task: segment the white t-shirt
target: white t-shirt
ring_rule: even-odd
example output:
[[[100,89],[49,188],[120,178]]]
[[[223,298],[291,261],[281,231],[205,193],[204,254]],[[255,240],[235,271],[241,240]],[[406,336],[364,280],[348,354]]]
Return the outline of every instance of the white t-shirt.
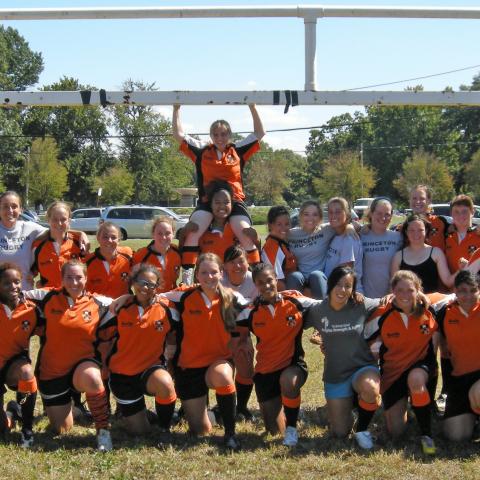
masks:
[[[223,278],[221,282],[224,287],[230,288],[235,291],[241,294],[245,299],[249,301],[253,301],[258,295],[258,291],[253,281],[251,272],[247,270],[246,276],[242,284],[237,286],[232,284],[227,277],[225,273]]]
[[[32,243],[46,229],[37,223],[28,221],[17,220],[15,226],[10,229],[6,228],[0,221],[0,262],[9,262],[14,263],[22,270],[22,288],[27,290],[32,288],[32,282],[27,281],[30,274],[30,269],[32,262]]]

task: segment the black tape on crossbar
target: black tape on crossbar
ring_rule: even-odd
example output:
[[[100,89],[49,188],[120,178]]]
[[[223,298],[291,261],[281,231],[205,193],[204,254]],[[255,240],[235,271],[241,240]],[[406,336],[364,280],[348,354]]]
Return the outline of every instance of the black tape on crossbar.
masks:
[[[91,91],[89,90],[87,91],[80,91],[80,94],[83,105],[88,105],[90,104],[91,96]]]
[[[99,93],[100,99],[100,104],[103,106],[101,107],[106,107],[108,103],[107,100],[106,92],[104,89],[100,89]]]
[[[292,104],[291,102],[292,107],[298,106],[299,102],[298,101],[298,93],[297,91],[293,91],[291,92],[292,98]]]
[[[285,90],[286,106],[285,104],[284,114],[288,113],[289,108],[291,104],[291,93],[289,90]]]
[[[280,91],[273,91],[273,105],[279,105],[280,101]]]

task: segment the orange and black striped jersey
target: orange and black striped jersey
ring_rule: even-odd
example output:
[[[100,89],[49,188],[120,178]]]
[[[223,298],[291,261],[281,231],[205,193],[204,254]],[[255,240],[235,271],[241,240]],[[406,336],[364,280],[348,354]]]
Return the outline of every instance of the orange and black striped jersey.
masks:
[[[81,360],[86,359],[98,358],[95,346],[97,329],[101,321],[109,319],[108,307],[111,303],[111,299],[86,293],[74,301],[63,289],[43,289],[26,292],[27,297],[36,300],[45,324],[41,339],[41,346],[38,356],[37,364],[38,378],[42,380],[47,380],[67,375]]]
[[[480,248],[480,235],[477,235],[475,227],[471,227],[466,233],[465,237],[461,241],[456,231],[449,234],[446,239],[446,247],[445,252],[449,268],[451,273],[455,273],[459,268],[459,261],[462,257],[469,260],[478,248]]]
[[[469,265],[473,264],[474,262],[480,258],[480,248],[479,248],[472,254],[469,260]]]
[[[365,324],[364,335],[367,340],[372,346],[372,350],[379,350],[381,373],[381,391],[385,392],[402,374],[418,362],[424,360],[433,355],[433,346],[432,337],[439,327],[431,311],[426,310],[420,316],[408,315],[391,303],[377,309],[373,314],[371,319]]]
[[[233,232],[233,231],[229,222],[226,222],[223,232],[211,226],[209,228],[199,239],[199,245],[200,253],[215,253],[223,261],[225,251],[231,246],[239,243]]]
[[[297,270],[297,263],[296,258],[289,248],[288,243],[272,235],[268,235],[265,241],[265,243],[262,249],[261,256],[263,262],[269,264],[274,268],[277,279],[283,280],[289,274]]]
[[[267,373],[283,369],[299,360],[303,360],[304,352],[302,345],[302,339],[304,316],[311,305],[315,303],[313,299],[306,297],[295,291],[282,291],[278,296],[278,300],[274,305],[264,302],[258,297],[253,304],[243,309],[237,317],[237,327],[247,327],[256,337],[256,358],[255,371],[261,373]]]
[[[199,286],[192,286],[184,290],[176,290],[166,293],[165,297],[173,301],[179,314],[179,321],[174,323],[176,332],[177,348],[173,363],[182,368],[197,368],[206,367],[218,360],[225,360],[231,358],[232,354],[229,347],[231,335],[226,329],[221,313],[221,302],[220,297],[210,300],[203,292]],[[234,291],[235,302],[244,303],[244,299]]]
[[[128,247],[118,247],[116,256],[112,260],[108,261],[103,257],[98,247],[94,252],[87,256],[85,262],[87,266],[87,278],[86,291],[115,298],[125,294],[129,293],[128,278],[132,265],[132,250]]]
[[[153,248],[154,242],[153,241],[145,247],[141,248],[134,253],[133,260],[133,264],[147,263],[155,266],[162,273],[162,284],[157,290],[158,293],[166,292],[174,289],[176,286],[182,262],[181,261],[181,255],[177,247],[172,244],[164,256]]]
[[[139,374],[155,364],[165,364],[164,347],[167,334],[172,330],[172,318],[178,319],[178,314],[171,303],[167,300],[163,300],[159,303],[154,303],[146,308],[141,307],[136,300],[121,308],[116,315],[100,327],[97,333],[100,340],[114,340],[110,353],[107,359],[107,364],[111,372],[131,376]]]
[[[64,263],[70,260],[83,257],[83,253],[80,242],[80,232],[67,232],[64,241],[59,245],[51,236],[50,231],[47,239],[41,240],[37,239],[32,243],[33,261],[31,270],[34,275],[40,274],[40,283],[42,287],[53,287],[57,288],[61,286],[61,269]]]
[[[32,336],[40,320],[39,315],[39,311],[35,303],[29,300],[25,300],[20,302],[13,311],[6,305],[0,303],[0,370],[3,369],[8,360],[14,356],[28,350],[30,337]]]
[[[206,202],[207,198],[205,189],[212,181],[221,180],[228,182],[232,189],[234,201],[242,201],[246,198],[243,189],[243,171],[247,161],[260,149],[260,145],[254,133],[242,140],[227,146],[224,152],[220,152],[213,144],[209,143],[201,142],[187,135],[180,146],[180,151],[192,160],[196,166],[197,183],[199,191],[199,197],[202,202]]]
[[[437,314],[437,320],[440,330],[446,341],[447,348],[453,367],[453,375],[458,376],[480,370],[480,357],[478,350],[480,343],[480,303],[477,303],[469,313],[462,309],[457,301],[453,301],[442,308]]]

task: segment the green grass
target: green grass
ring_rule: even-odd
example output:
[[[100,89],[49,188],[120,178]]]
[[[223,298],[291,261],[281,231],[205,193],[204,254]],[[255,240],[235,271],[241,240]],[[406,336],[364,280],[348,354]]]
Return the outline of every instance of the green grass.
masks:
[[[10,443],[0,445],[0,478],[31,479],[43,478],[94,479],[102,478],[125,479],[175,478],[184,479],[210,478],[215,479],[273,478],[278,479],[348,478],[357,479],[421,479],[476,479],[479,475],[478,444],[468,443],[454,446],[437,437],[438,455],[433,459],[424,459],[418,446],[416,424],[412,421],[404,440],[394,445],[384,433],[382,416],[378,412],[373,422],[373,429],[377,438],[375,451],[369,454],[359,453],[351,439],[341,440],[332,438],[328,433],[321,377],[323,360],[318,348],[305,341],[305,345],[310,372],[308,380],[302,391],[302,419],[299,424],[300,442],[296,449],[290,450],[281,445],[281,438],[264,435],[261,423],[255,425],[242,423],[238,425],[238,433],[243,445],[242,451],[234,454],[224,452],[221,448],[222,428],[214,427],[213,435],[195,440],[188,436],[184,423],[174,427],[172,435],[167,437],[154,427],[151,434],[144,438],[129,436],[119,422],[114,422],[112,434],[115,450],[107,454],[99,454],[94,450],[95,442],[93,427],[75,426],[70,434],[59,437],[49,432],[46,418],[41,415],[41,403],[37,403],[36,444],[32,451],[22,451],[16,444],[20,438],[17,430],[10,435]],[[258,406],[253,395],[250,406],[258,415]],[[435,423],[435,432],[440,426]],[[13,396],[9,392],[7,399]]]

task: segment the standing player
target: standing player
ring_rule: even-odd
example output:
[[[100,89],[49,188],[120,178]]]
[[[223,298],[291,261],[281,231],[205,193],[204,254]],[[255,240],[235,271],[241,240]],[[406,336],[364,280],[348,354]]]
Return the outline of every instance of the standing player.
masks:
[[[433,315],[420,300],[421,283],[418,277],[411,271],[398,271],[392,278],[391,286],[393,295],[392,302],[378,309],[371,320],[366,323],[364,335],[371,345],[372,352],[379,356],[381,372],[381,392],[387,428],[392,437],[398,437],[405,431],[407,422],[407,402],[409,397],[420,428],[422,449],[425,454],[432,455],[436,453],[431,430],[431,406],[437,380],[437,365],[434,352],[433,337],[438,327]]]
[[[166,368],[164,349],[166,338],[170,331],[174,313],[167,305],[168,301],[155,302],[155,293],[162,282],[160,273],[153,265],[141,264],[134,267],[129,278],[129,282],[135,294],[133,302],[121,307],[114,318],[103,324],[97,332],[100,339],[114,340],[112,349],[107,361],[110,372],[110,386],[129,431],[134,434],[143,434],[151,429],[146,413],[144,394],[155,397],[155,406],[161,430],[168,431],[174,410],[176,397],[173,381]]]
[[[283,206],[274,206],[269,210],[267,218],[269,232],[262,249],[261,256],[262,262],[273,265],[277,279],[278,289],[281,291],[286,289],[285,278],[291,273],[297,271],[297,261],[288,244],[288,236],[291,225],[289,211]]]
[[[300,388],[305,384],[308,374],[307,366],[304,360],[304,352],[302,346],[303,318],[308,309],[314,302],[311,298],[306,297],[295,291],[278,292],[274,268],[267,264],[260,264],[253,269],[253,278],[260,294],[253,304],[244,309],[237,318],[237,327],[247,327],[256,337],[256,359],[254,380],[255,388],[261,411],[267,431],[274,434],[280,432],[284,434],[283,444],[290,447],[296,446],[298,442],[297,422],[301,401]]]
[[[89,292],[114,298],[116,298],[129,292],[128,279],[132,264],[132,251],[130,247],[120,247],[119,243],[121,235],[118,226],[110,222],[104,222],[99,227],[97,233],[97,240],[99,245],[92,254],[86,257],[85,262],[87,269],[87,281],[86,288]]]
[[[136,251],[133,257],[133,264],[136,265],[142,263],[146,263],[155,266],[161,273],[162,281],[157,290],[158,293],[169,291],[176,288],[181,265],[181,256],[179,250],[173,243],[175,227],[174,221],[171,217],[165,216],[159,216],[154,221],[152,227],[152,235],[153,239],[150,244]]]
[[[251,221],[244,202],[245,196],[243,190],[243,170],[250,157],[260,149],[259,143],[265,134],[262,123],[255,107],[252,103],[249,107],[252,115],[255,132],[239,142],[232,143],[231,138],[232,132],[229,124],[223,120],[217,120],[210,127],[211,143],[201,142],[185,134],[179,118],[180,105],[173,105],[173,136],[180,144],[180,150],[195,163],[199,193],[199,203],[190,220],[199,226],[198,231],[190,233],[185,240],[182,255],[182,266],[185,272],[183,279],[185,284],[191,284],[193,280],[193,268],[198,252],[198,240],[208,227],[212,219],[211,206],[207,203],[206,186],[215,180],[223,180],[229,183],[233,192],[233,207],[231,217],[232,230],[248,254],[249,263],[259,263],[259,253],[255,244],[248,235],[244,234],[244,229],[251,227]]]
[[[69,231],[69,227],[71,218],[71,209],[65,202],[55,201],[47,208],[46,217],[50,226],[47,236],[42,235],[42,238],[35,240],[32,246],[33,252],[33,263],[31,268],[33,276],[40,275],[38,287],[60,287],[61,283],[61,269],[64,263],[72,259],[82,258],[86,253],[81,243],[81,233]]]
[[[34,303],[23,298],[21,291],[21,269],[13,263],[0,263],[0,329],[1,333],[0,339],[0,432],[4,433],[8,428],[9,419],[3,408],[3,396],[6,391],[4,385],[25,395],[20,407],[15,403],[14,414],[20,409],[22,426],[21,435],[21,444],[23,448],[29,448],[33,443],[33,422],[34,410],[37,394],[37,383],[31,365],[29,354],[29,341],[38,323],[39,312]]]

